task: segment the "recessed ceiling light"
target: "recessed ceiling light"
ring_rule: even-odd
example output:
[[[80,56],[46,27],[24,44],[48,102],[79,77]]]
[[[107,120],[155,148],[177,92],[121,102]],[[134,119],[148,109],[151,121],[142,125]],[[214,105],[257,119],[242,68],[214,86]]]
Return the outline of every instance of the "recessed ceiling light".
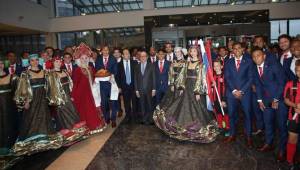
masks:
[[[191,7],[195,7],[193,4]]]
[[[119,12],[121,11],[117,10],[118,13],[121,13]]]
[[[81,13],[82,16],[85,16],[87,14],[85,13]]]

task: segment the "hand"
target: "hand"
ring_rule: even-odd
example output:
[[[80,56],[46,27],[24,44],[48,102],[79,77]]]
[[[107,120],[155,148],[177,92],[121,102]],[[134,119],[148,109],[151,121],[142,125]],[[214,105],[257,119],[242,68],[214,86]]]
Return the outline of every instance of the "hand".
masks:
[[[152,96],[153,98],[156,94],[156,91],[154,90],[152,90]]]
[[[256,88],[255,85],[252,85],[252,91],[255,92],[256,92]]]
[[[300,109],[295,109],[296,114],[297,113],[300,113]]]
[[[216,82],[214,80],[211,85],[212,85],[212,87],[216,86]]]
[[[271,107],[274,109],[278,109],[278,101],[273,101]]]
[[[196,95],[196,101],[199,101],[200,99],[200,95]]]
[[[265,106],[263,102],[258,102],[259,104],[260,109],[263,111],[264,111],[266,107]]]
[[[174,86],[171,86],[171,91],[174,92],[175,90]]]
[[[180,90],[179,92],[179,96],[181,96],[183,94],[183,90]]]
[[[71,101],[74,101],[74,98],[71,97],[71,99],[70,97]]]
[[[296,103],[296,108],[299,109],[300,109],[300,103],[298,103],[297,105]]]
[[[28,110],[30,107],[30,106],[29,102],[25,102],[24,109]]]
[[[140,98],[140,94],[139,91],[136,91],[136,94],[137,98]]]
[[[119,89],[119,93],[122,93],[122,89],[120,87]]]
[[[222,101],[222,103],[221,101],[222,107],[227,107],[227,106],[226,102]]]
[[[241,99],[242,97],[242,92],[240,91],[236,91],[232,94],[238,99]]]

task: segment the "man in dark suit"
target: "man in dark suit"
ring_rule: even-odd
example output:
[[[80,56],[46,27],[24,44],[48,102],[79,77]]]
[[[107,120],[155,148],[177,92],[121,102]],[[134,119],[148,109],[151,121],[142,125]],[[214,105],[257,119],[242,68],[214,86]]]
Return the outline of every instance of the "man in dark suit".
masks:
[[[236,127],[238,120],[238,106],[240,105],[244,113],[244,128],[246,133],[247,141],[247,146],[252,149],[253,143],[251,137],[251,131],[252,133],[251,124],[251,87],[253,79],[253,62],[250,56],[243,55],[243,49],[241,43],[237,42],[238,43],[234,43],[233,48],[234,57],[228,60],[225,65],[225,70],[224,75],[225,73],[226,87],[226,96],[228,103],[228,110],[230,122],[230,137],[226,138],[225,142],[233,142],[236,138]]]
[[[168,88],[168,83],[169,71],[171,63],[170,61],[165,60],[165,51],[162,49],[161,48],[158,52],[158,60],[155,64],[155,68],[156,86],[156,99],[155,106],[159,104],[164,96]]]
[[[166,60],[172,62],[177,59],[175,53],[173,52],[173,48],[171,42],[167,42],[165,45],[166,56]]]
[[[19,76],[21,75],[19,74],[23,73],[21,72],[25,70],[20,63],[17,63],[17,59],[16,54],[12,51],[8,51],[6,55],[9,62],[9,64],[8,68],[9,74],[15,74]]]
[[[294,55],[293,53],[292,56],[293,57],[288,58],[283,61],[283,66],[285,73],[286,76],[288,80],[297,80],[297,77],[295,73],[295,65],[296,61],[300,59],[299,57]]]
[[[276,118],[279,131],[279,155],[283,156],[286,147],[287,133],[287,109],[284,103],[283,97],[283,93],[285,84],[285,75],[283,70],[279,62],[273,64],[272,61],[266,59],[267,55],[261,48],[254,48],[252,53],[252,57],[256,65],[254,68],[255,71],[254,80],[256,88],[257,100],[259,107],[263,112],[263,119],[265,127],[265,144],[258,149],[258,151],[265,152],[273,150],[274,134],[275,130],[274,123],[275,118]]]
[[[97,71],[101,69],[103,69],[107,70],[111,73],[111,77],[105,80],[101,81],[100,82],[101,103],[101,105],[103,108],[103,113],[107,124],[111,124],[113,128],[116,127],[116,114],[118,107],[118,100],[110,100],[111,90],[111,84],[110,79],[117,76],[117,63],[116,59],[112,56],[109,55],[109,47],[105,45],[102,49],[102,55],[96,58],[95,67]],[[111,102],[111,109],[110,107],[109,103]],[[111,110],[111,114],[110,115],[110,110]]]
[[[72,77],[73,69],[74,71],[77,66],[76,64],[72,62],[72,55],[69,53],[64,53],[63,58],[64,63],[62,67],[62,69],[65,69]]]
[[[156,89],[155,70],[154,65],[147,62],[147,53],[143,50],[140,54],[140,64],[138,64],[135,70],[134,79],[135,88],[136,96],[139,98],[142,116],[142,123],[147,124],[152,124],[153,122],[152,118],[153,108],[152,99],[156,94]]]
[[[147,62],[154,64],[157,60],[156,51],[156,49],[154,47],[150,47],[149,52],[150,55]]]
[[[136,121],[137,119],[136,113],[134,113],[134,112],[136,105],[134,85],[134,68],[136,67],[137,63],[137,62],[131,59],[130,58],[130,54],[129,49],[125,48],[123,51],[122,59],[118,64],[118,72],[116,78],[117,84],[119,88],[120,94],[122,94],[123,98],[126,116],[125,117],[125,122],[129,122]]]

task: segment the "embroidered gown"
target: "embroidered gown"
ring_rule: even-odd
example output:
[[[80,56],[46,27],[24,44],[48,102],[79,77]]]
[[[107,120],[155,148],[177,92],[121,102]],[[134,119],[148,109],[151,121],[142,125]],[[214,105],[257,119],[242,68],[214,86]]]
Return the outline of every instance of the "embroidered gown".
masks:
[[[17,110],[15,104],[13,100],[13,96],[15,87],[16,79],[18,79],[14,76],[9,75],[5,74],[7,75],[0,76],[0,129],[0,155],[4,155],[9,154],[9,150],[13,145],[16,139],[17,135]]]
[[[18,139],[13,148],[15,155],[22,155],[27,154],[29,155],[38,152],[51,149],[56,149],[62,146],[63,140],[62,136],[55,131],[54,124],[51,117],[50,110],[46,96],[46,88],[45,90],[46,79],[45,77],[47,73],[41,70],[37,71],[27,70],[21,74],[16,91],[15,96],[15,100],[19,108],[23,109],[23,116],[21,121],[21,125]],[[24,108],[24,104],[26,100],[30,101],[30,107],[27,109]],[[43,73],[43,76],[36,76],[34,79],[32,75],[38,75]]]
[[[71,100],[70,93],[70,88],[72,88],[72,81],[66,72],[58,72],[54,71],[49,74],[48,82],[50,87],[48,87],[49,89],[48,99],[50,102],[50,104],[55,106],[54,112],[54,117],[56,121],[56,128],[58,131],[64,129],[71,129],[73,128],[75,124],[80,122],[79,114]],[[59,73],[60,74],[64,74],[63,77],[60,77]]]
[[[156,126],[158,127],[171,137],[181,140],[184,140],[202,143],[209,143],[215,141],[218,134],[218,128],[217,123],[214,116],[212,112],[207,111],[206,104],[206,74],[205,67],[201,63],[197,62],[194,69],[188,69],[190,64],[196,64],[189,61],[180,71],[180,72],[174,83],[175,86],[178,91],[178,96],[173,99],[169,99],[169,96],[165,96],[159,106],[157,106],[153,116]],[[202,97],[197,101],[195,95],[199,95]],[[183,90],[183,92],[179,97],[179,90]],[[168,102],[171,100],[173,102]]]

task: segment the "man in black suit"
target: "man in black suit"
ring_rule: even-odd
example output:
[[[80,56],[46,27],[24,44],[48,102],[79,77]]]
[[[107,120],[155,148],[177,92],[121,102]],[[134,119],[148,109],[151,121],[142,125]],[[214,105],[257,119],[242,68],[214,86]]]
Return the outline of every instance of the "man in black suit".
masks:
[[[76,64],[72,62],[72,56],[71,54],[66,52],[65,54],[64,52],[63,59],[64,63],[62,67],[62,69],[64,69],[72,76],[73,71],[73,69],[74,71],[77,66]]]
[[[8,51],[6,55],[9,62],[8,72],[12,75],[15,74],[19,76],[20,76],[20,75],[25,69],[24,70],[21,64],[17,62],[17,58],[15,53],[12,51]]]
[[[149,51],[150,57],[149,57],[147,62],[151,63],[150,62],[153,64],[157,61],[156,50],[154,47],[150,47]]]
[[[119,88],[120,93],[123,97],[124,104],[125,110],[126,115],[124,121],[127,122],[131,122],[136,120],[136,113],[132,112],[134,111],[136,106],[134,84],[134,68],[136,67],[137,63],[137,62],[131,59],[130,58],[130,54],[129,49],[125,48],[124,50],[123,48],[123,54],[122,59],[118,64],[118,72],[116,77],[116,81]]]
[[[153,122],[152,118],[153,108],[152,97],[154,97],[156,93],[155,69],[153,64],[147,63],[147,59],[148,57],[146,52],[142,51],[140,54],[140,62],[135,69],[134,78],[135,89],[136,95],[139,98],[142,116],[142,123],[147,124],[152,124]]]

